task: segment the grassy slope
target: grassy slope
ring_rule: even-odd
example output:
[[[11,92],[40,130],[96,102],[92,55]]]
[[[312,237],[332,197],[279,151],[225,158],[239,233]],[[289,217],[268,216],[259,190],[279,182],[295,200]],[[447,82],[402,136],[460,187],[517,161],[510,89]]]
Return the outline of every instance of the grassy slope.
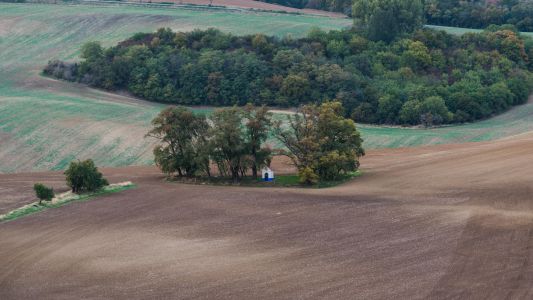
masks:
[[[460,35],[466,33],[476,33],[484,31],[480,29],[465,28],[455,27],[442,26],[430,25],[426,25],[426,27],[431,28],[438,30],[443,30],[447,32],[452,34],[456,34]],[[522,34],[526,36],[533,37],[533,32],[522,32]]]
[[[114,166],[151,163],[151,141],[144,139],[150,121],[162,106],[119,97],[73,84],[57,82],[40,77],[38,73],[50,58],[75,59],[81,44],[90,40],[98,40],[111,45],[139,31],[152,31],[160,27],[168,27],[183,31],[198,28],[216,27],[238,34],[264,32],[268,34],[301,36],[314,26],[330,29],[342,28],[350,25],[350,20],[318,17],[263,13],[236,13],[213,11],[150,9],[142,8],[7,4],[0,4],[0,172],[13,172],[31,170],[62,169],[71,159],[93,157],[99,165]],[[524,105],[496,118],[474,124],[429,130],[360,126],[368,148],[396,147],[484,140],[492,139],[533,130],[533,105]]]
[[[113,96],[72,84],[51,81],[37,75],[44,64],[52,58],[67,59],[76,58],[80,45],[89,40],[98,40],[109,46],[140,31],[153,31],[161,27],[168,27],[182,31],[200,28],[216,27],[238,34],[261,32],[282,36],[286,35],[301,36],[314,26],[319,26],[325,29],[336,29],[351,25],[349,20],[267,13],[237,13],[210,11],[152,9],[46,5],[0,4],[0,172],[11,172],[42,169],[62,169],[71,159],[94,157],[99,165],[114,166],[149,163],[151,159],[151,142],[143,138],[149,127],[149,122],[163,106],[146,103],[127,101],[123,102],[109,101]]]

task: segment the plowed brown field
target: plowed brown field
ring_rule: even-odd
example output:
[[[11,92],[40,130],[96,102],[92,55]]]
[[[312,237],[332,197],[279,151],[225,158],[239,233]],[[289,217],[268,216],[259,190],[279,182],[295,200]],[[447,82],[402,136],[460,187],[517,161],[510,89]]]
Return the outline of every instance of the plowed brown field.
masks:
[[[332,189],[281,189],[202,186],[165,183],[156,168],[137,167],[104,170],[111,181],[131,180],[138,184],[138,188],[88,201],[76,203],[0,224],[0,299],[260,299],[532,299],[533,292],[533,132],[492,142],[404,149],[371,151],[363,160],[364,175],[352,182]],[[60,176],[56,173],[0,175],[2,191],[2,210],[29,200],[28,186],[35,181],[46,181],[61,189]]]
[[[300,9],[274,4],[259,1],[249,0],[212,0],[214,1],[206,0],[155,0],[151,2],[168,2],[180,4],[208,5],[219,6],[223,6],[235,8],[253,9],[271,11],[281,11],[293,13],[300,13],[326,16],[333,17],[346,18],[347,16],[343,14],[321,10],[311,9]]]

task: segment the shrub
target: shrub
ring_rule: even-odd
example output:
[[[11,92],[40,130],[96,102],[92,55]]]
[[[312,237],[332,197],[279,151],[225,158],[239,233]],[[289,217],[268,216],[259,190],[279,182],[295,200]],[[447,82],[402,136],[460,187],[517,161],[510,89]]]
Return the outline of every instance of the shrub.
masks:
[[[54,197],[55,195],[53,189],[42,184],[38,183],[37,182],[34,186],[34,190],[38,199],[39,199],[39,203],[40,205],[43,200],[46,201],[51,201]]]
[[[109,184],[108,182],[98,170],[94,163],[91,159],[83,161],[71,162],[68,169],[65,172],[67,184],[72,190],[72,192],[77,193],[96,191],[104,186]]]
[[[299,181],[301,184],[310,185],[314,185],[318,183],[319,179],[319,177],[312,168],[308,167],[306,167],[301,169],[298,173]]]

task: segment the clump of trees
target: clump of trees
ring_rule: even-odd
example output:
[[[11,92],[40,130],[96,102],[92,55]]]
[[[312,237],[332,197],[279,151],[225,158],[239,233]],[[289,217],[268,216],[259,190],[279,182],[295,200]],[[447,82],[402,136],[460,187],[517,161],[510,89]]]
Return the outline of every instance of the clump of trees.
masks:
[[[153,129],[146,135],[159,139],[162,144],[154,149],[155,163],[161,168],[164,173],[171,174],[176,173],[180,176],[194,176],[200,173],[210,176],[210,165],[209,159],[206,155],[208,131],[210,127],[205,116],[200,114],[196,115],[191,111],[183,107],[177,107],[164,109],[152,122]]]
[[[243,106],[252,98],[254,105],[294,107],[337,99],[344,105],[344,116],[363,123],[413,125],[432,125],[469,122],[489,117],[526,101],[533,88],[533,41],[508,28],[494,28],[481,33],[473,33],[457,36],[434,30],[420,28],[420,15],[420,1],[391,0],[391,6],[382,6],[390,0],[357,1],[354,5],[361,8],[356,15],[363,25],[364,33],[353,29],[326,32],[318,29],[311,30],[307,36],[298,39],[273,37],[261,34],[236,36],[211,29],[182,33],[164,29],[148,34],[137,34],[114,47],[104,48],[98,43],[92,42],[82,46],[81,63],[71,64],[54,61],[44,70],[46,74],[111,90],[126,90],[137,96],[148,100],[180,105]]]
[[[72,161],[69,165],[68,169],[63,173],[66,175],[66,182],[73,192],[79,194],[85,192],[91,192],[96,191],[109,184],[108,182],[98,170],[91,158],[83,161]],[[53,188],[44,185],[40,183],[36,183],[34,186],[34,190],[39,201],[39,205],[44,201],[51,201],[55,196]]]
[[[533,31],[533,2],[529,0],[479,1],[445,0],[426,0],[425,7],[425,14],[427,19],[430,24],[474,28],[485,28],[492,24],[496,25],[511,24],[521,31]]]
[[[259,168],[270,164],[271,156],[271,150],[265,144],[271,124],[272,115],[266,107],[255,107],[250,104],[243,108],[232,107],[216,110],[209,118],[201,114],[195,114],[189,109],[182,107],[170,107],[162,111],[152,122],[154,128],[146,135],[158,139],[161,144],[154,149],[155,161],[164,173],[181,177],[211,176],[211,165],[215,164],[220,175],[226,177],[230,177],[235,181],[239,181],[251,170],[253,178],[257,178]]]
[[[92,159],[88,159],[83,161],[72,161],[69,165],[68,169],[64,173],[66,176],[66,180],[67,184],[71,189],[73,193],[92,192],[100,189],[104,186],[109,185],[108,181],[103,177],[102,173],[100,173],[94,163]]]
[[[266,142],[270,132],[286,147],[278,153],[289,157],[298,170],[302,183],[313,184],[321,180],[336,180],[343,174],[355,171],[359,168],[359,158],[363,155],[362,140],[353,120],[343,117],[343,107],[339,101],[315,105],[303,106],[296,114],[287,116],[286,120],[273,121],[271,112],[265,107],[255,107],[249,104],[243,108],[233,107],[216,110],[210,117],[200,114],[195,114],[185,107],[170,107],[162,111],[152,122],[154,128],[146,135],[158,139],[161,144],[154,149],[155,162],[165,174],[181,177],[212,176],[211,167],[215,165],[220,176],[230,178],[234,181],[239,181],[250,173],[253,178],[257,179],[259,169],[271,163],[273,152]]]
[[[492,25],[500,25],[509,24],[515,27],[517,30],[529,32],[533,31],[533,2],[529,0],[471,0],[467,1],[461,0],[425,0],[422,6],[419,5],[420,1],[400,0],[380,0],[379,3],[384,9],[375,14],[383,16],[380,22],[386,28],[393,22],[398,19],[410,16],[413,11],[421,11],[428,24],[459,27],[478,28],[486,28]],[[273,3],[296,8],[312,8],[322,10],[340,12],[349,15],[357,16],[360,12],[360,8],[359,4],[366,2],[365,6],[370,6],[379,1],[371,0],[261,0],[264,2]],[[407,10],[400,11],[400,14],[406,13],[404,15],[392,15],[394,9],[388,9],[392,7],[405,4],[410,5],[408,2],[412,2],[416,5],[415,10],[411,11]],[[391,23],[386,22],[390,18]]]
[[[41,205],[43,200],[44,201],[51,201],[55,196],[53,189],[54,188],[48,187],[40,183],[36,183],[34,186],[34,190],[38,199],[39,199],[39,205]]]
[[[424,7],[421,0],[353,0],[353,16],[355,17],[356,25],[362,26],[366,32],[368,37],[373,40],[380,40],[390,42],[400,35],[413,32],[424,24]]]
[[[286,153],[298,170],[301,183],[313,184],[320,180],[336,180],[343,174],[355,171],[359,168],[359,158],[365,154],[362,144],[362,139],[353,120],[343,117],[343,108],[341,102],[327,102],[320,105],[304,105],[296,114],[287,116],[287,122],[277,121],[274,128],[274,134],[287,149]]]

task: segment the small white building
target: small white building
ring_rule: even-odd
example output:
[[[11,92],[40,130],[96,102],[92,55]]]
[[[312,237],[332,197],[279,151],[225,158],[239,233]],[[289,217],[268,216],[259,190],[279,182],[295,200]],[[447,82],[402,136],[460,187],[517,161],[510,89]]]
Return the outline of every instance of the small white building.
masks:
[[[268,167],[264,167],[261,172],[261,176],[263,180],[264,181],[268,182],[273,181],[275,177],[274,176],[274,172]]]

